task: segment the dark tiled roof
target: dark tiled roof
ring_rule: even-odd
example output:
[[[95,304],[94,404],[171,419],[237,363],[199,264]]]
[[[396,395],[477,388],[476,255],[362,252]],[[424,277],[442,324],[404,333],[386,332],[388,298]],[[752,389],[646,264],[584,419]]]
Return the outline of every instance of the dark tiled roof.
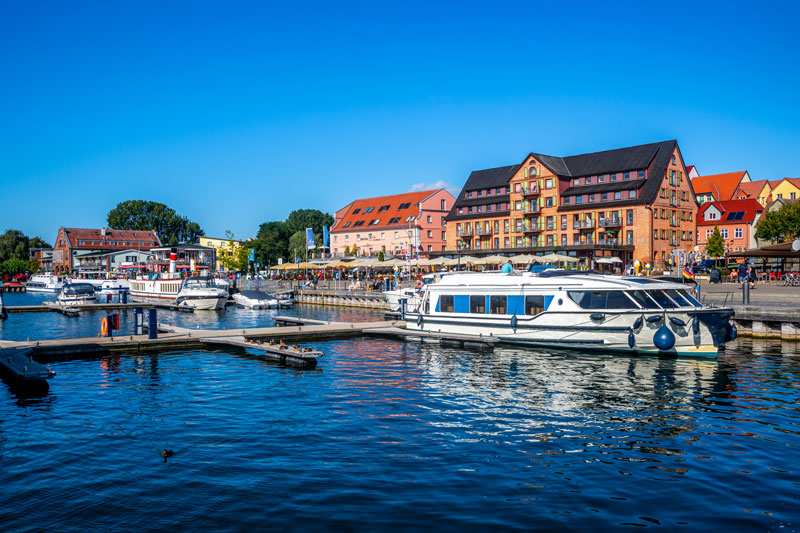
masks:
[[[457,215],[458,208],[473,205],[490,204],[509,201],[509,194],[490,196],[485,196],[468,199],[464,197],[466,192],[507,186],[509,181],[522,165],[510,165],[508,166],[472,171],[445,220],[465,216],[463,215]]]

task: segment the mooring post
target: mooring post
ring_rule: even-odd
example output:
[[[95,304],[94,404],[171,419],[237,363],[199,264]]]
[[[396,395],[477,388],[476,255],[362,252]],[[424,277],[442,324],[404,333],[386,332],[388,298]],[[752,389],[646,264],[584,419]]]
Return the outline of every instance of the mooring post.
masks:
[[[158,335],[157,326],[157,309],[154,308],[149,310],[148,339],[157,339]]]
[[[143,307],[135,307],[134,309],[135,335],[143,335]]]
[[[742,282],[743,300],[743,305],[747,305],[750,303],[750,299],[749,290],[750,288],[748,280],[744,279],[746,280]]]

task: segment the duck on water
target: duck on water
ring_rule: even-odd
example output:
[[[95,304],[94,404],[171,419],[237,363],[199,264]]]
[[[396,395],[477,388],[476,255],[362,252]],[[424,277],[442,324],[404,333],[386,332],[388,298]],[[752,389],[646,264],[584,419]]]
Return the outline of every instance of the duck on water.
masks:
[[[409,330],[492,337],[504,343],[577,349],[604,350],[626,353],[713,357],[725,343],[736,337],[736,331],[730,320],[734,313],[731,307],[716,308],[702,305],[683,284],[649,278],[603,275],[590,271],[569,271],[552,269],[539,272],[454,273],[443,276],[439,282],[425,285],[419,306],[406,307],[403,316]]]

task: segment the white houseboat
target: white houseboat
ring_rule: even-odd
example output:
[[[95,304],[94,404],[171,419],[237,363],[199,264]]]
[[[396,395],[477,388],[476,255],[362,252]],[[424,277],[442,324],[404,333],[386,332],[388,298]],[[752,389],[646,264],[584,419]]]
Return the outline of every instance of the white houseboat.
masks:
[[[403,309],[403,316],[409,330],[476,336],[492,337],[503,343],[576,349],[607,350],[622,353],[653,354],[669,354],[685,356],[716,356],[720,346],[736,337],[736,330],[730,319],[734,313],[731,308],[704,307],[683,284],[640,277],[621,277],[574,271],[547,270],[542,272],[482,273],[459,273],[446,275],[439,282],[425,285],[421,304],[415,309]]]
[[[65,276],[57,276],[53,274],[34,274],[26,284],[26,292],[47,292],[54,293],[59,292],[66,280]]]

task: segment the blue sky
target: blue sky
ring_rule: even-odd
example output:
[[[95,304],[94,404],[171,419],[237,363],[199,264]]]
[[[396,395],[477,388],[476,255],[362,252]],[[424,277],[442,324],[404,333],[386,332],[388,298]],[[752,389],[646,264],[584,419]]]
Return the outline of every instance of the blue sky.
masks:
[[[562,156],[676,138],[688,163],[707,174],[747,169],[754,179],[800,176],[800,47],[794,34],[800,10],[794,3],[693,2],[664,4],[645,2],[469,2],[251,3],[195,2],[6,2],[0,20],[0,185],[3,191],[0,231],[11,228],[52,241],[59,226],[100,227],[116,203],[131,199],[160,201],[200,224],[208,235],[221,236],[230,228],[240,238],[254,237],[260,222],[284,219],[293,209],[312,208],[332,212],[356,198],[399,193],[438,183],[458,191],[471,170],[517,163],[530,151]]]

